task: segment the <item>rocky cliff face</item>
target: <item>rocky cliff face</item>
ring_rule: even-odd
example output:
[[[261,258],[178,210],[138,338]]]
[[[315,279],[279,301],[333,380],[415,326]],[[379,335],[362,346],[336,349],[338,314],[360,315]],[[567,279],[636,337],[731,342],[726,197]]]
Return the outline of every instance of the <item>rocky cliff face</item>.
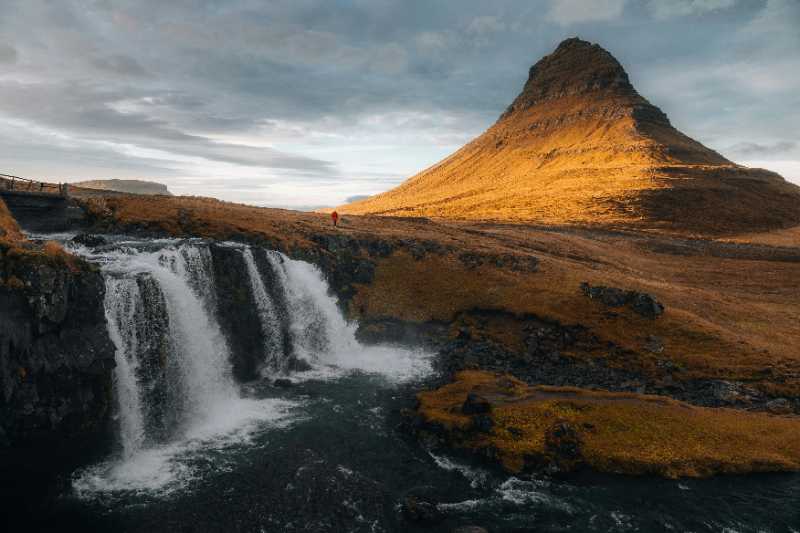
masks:
[[[114,349],[107,332],[103,308],[104,283],[100,274],[83,265],[79,269],[39,254],[27,254],[7,248],[0,259],[0,441],[0,467],[45,472],[53,466],[67,464],[103,445],[112,403],[112,372],[114,365]]]

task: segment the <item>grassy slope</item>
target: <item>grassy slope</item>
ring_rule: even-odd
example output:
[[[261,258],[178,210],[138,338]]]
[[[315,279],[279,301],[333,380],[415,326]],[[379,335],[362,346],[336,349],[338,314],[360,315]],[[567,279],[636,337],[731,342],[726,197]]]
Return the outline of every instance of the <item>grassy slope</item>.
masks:
[[[584,324],[603,340],[612,341],[636,354],[614,356],[607,362],[656,375],[661,361],[669,360],[675,364],[674,379],[711,378],[747,380],[776,394],[800,395],[800,355],[796,349],[800,326],[795,318],[800,311],[800,262],[767,260],[775,249],[758,247],[761,259],[752,259],[744,248],[739,259],[714,257],[712,241],[696,241],[700,246],[676,256],[667,246],[679,242],[670,237],[637,233],[620,234],[575,228],[539,228],[531,226],[437,222],[421,219],[345,216],[338,229],[331,228],[327,215],[250,207],[198,198],[122,196],[92,201],[96,215],[123,227],[157,229],[171,234],[246,239],[277,244],[285,248],[317,246],[312,239],[323,234],[368,239],[432,241],[453,249],[455,253],[429,254],[417,261],[403,248],[387,258],[378,258],[374,282],[358,287],[351,308],[354,318],[399,318],[416,322],[456,320],[460,314],[476,308],[503,310],[518,315],[531,314],[569,324]],[[654,321],[643,318],[626,309],[615,309],[612,317],[601,304],[587,299],[578,288],[582,281],[644,291],[655,295],[667,308],[665,315]],[[541,260],[539,272],[520,272],[487,264],[473,271],[457,258],[461,252],[534,256]],[[649,334],[663,338],[665,351],[657,355],[642,349]],[[496,332],[501,341],[512,346],[519,341],[507,332]],[[576,355],[580,357],[609,357],[602,352]],[[800,240],[793,249],[800,255]]]
[[[443,428],[453,445],[474,450],[491,448],[508,470],[514,472],[555,461],[563,471],[585,465],[601,471],[617,473],[701,477],[719,473],[739,473],[792,470],[800,470],[800,417],[751,413],[727,409],[698,408],[666,398],[625,393],[606,393],[562,387],[530,387],[512,378],[500,378],[487,372],[461,372],[454,382],[437,390],[418,393],[419,412],[425,422]],[[470,391],[488,400],[492,406],[491,417],[495,425],[489,433],[472,431],[473,418],[462,413],[461,407]],[[567,432],[557,433],[557,427],[568,427],[570,444],[578,443],[578,453],[565,455],[561,449]]]

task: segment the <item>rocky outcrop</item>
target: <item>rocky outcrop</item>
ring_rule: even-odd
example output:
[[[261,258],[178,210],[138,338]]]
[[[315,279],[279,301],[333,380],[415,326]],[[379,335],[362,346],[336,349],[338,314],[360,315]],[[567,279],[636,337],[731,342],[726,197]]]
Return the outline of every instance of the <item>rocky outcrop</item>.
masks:
[[[263,353],[263,342],[261,336],[251,332],[260,332],[262,327],[258,314],[257,307],[250,289],[250,282],[241,250],[223,245],[214,245],[210,246],[214,275],[215,298],[218,310],[218,319],[226,335],[231,353],[234,376],[240,381],[249,381],[255,379],[264,360]]]
[[[466,371],[455,375],[455,381],[434,390],[419,393],[416,413],[407,413],[411,427],[428,446],[462,449],[501,465],[510,473],[532,472],[565,473],[585,468],[614,473],[671,477],[704,477],[716,474],[800,470],[800,418],[719,408],[696,407],[661,396],[593,391],[571,387],[530,386],[511,377],[484,372]]]
[[[42,254],[8,249],[0,259],[0,419],[0,453],[2,466],[22,469],[45,470],[54,464],[61,466],[104,445],[112,403],[112,371],[114,367],[114,349],[107,332],[103,307],[104,283],[100,274],[82,263],[78,268]]]
[[[654,319],[663,314],[664,310],[664,306],[650,294],[612,287],[600,286],[591,286],[587,281],[581,284],[581,289],[586,296],[592,299],[599,301],[608,307],[618,307],[629,306],[633,311],[646,318]]]

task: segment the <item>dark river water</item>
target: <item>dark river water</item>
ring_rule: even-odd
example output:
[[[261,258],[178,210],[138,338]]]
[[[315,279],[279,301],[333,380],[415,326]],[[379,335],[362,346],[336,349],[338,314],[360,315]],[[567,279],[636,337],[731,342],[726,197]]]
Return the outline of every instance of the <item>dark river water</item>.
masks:
[[[412,402],[413,383],[396,385],[380,377],[361,374],[322,381],[306,381],[284,391],[267,385],[251,387],[252,396],[287,399],[294,405],[279,424],[266,423],[238,442],[214,443],[177,453],[172,459],[186,469],[185,478],[161,489],[63,495],[48,522],[64,531],[389,531],[449,531],[461,525],[480,525],[493,532],[530,531],[608,531],[781,532],[800,531],[800,475],[766,475],[680,481],[593,475],[567,479],[518,479],[491,468],[468,464],[467,460],[430,455],[398,429],[400,408]],[[422,526],[405,521],[398,504],[409,491],[437,497],[446,520],[438,524]]]

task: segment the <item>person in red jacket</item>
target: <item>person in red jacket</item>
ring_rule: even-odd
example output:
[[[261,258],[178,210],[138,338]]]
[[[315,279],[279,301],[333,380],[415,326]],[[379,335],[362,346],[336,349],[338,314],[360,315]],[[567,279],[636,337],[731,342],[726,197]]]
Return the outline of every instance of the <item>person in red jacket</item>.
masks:
[[[338,212],[334,210],[331,214],[331,216],[333,223],[334,227],[336,227],[338,222],[339,217]]]

